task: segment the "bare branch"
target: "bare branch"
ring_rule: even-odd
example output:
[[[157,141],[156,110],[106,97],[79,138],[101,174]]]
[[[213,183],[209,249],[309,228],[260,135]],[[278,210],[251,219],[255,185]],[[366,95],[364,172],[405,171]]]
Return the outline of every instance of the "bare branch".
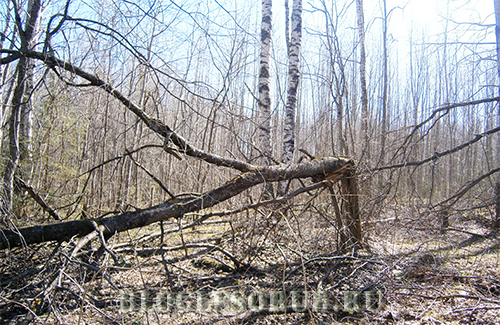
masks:
[[[204,215],[199,219],[202,221],[196,221],[197,224],[210,217],[217,216],[223,216],[230,215],[242,212],[248,210],[257,208],[263,206],[274,204],[283,203],[295,197],[300,194],[319,188],[326,186],[326,185],[332,181],[327,180],[323,180],[325,181],[318,182],[308,186],[300,188],[284,196],[275,199],[267,200],[252,204],[236,209],[229,211],[221,211],[210,213]]]
[[[405,148],[405,147],[413,137],[418,130],[423,126],[435,118],[439,113],[444,112],[444,114],[438,117],[438,120],[445,115],[451,110],[455,108],[471,106],[485,103],[496,102],[500,101],[500,96],[495,97],[478,100],[445,105],[433,111],[431,115],[426,119],[420,123],[415,126],[411,132],[406,138],[400,148],[395,152],[391,161],[395,159],[395,158],[401,150]]]
[[[2,58],[0,58],[0,65],[8,64],[12,62],[21,58],[21,54],[20,53],[16,51],[16,52],[6,57]],[[5,50],[0,50],[0,53],[4,53],[7,51]]]
[[[174,132],[170,127],[159,120],[148,116],[146,112],[113,87],[113,86],[98,77],[79,68],[70,63],[59,59],[49,55],[34,51],[26,51],[22,50],[21,54],[29,58],[37,59],[42,61],[48,66],[52,68],[60,68],[75,74],[80,77],[90,82],[92,86],[100,87],[117,99],[128,109],[138,117],[152,130],[156,133],[172,143],[179,148],[179,152],[185,153],[186,155],[194,157],[215,165],[233,168],[243,172],[247,172],[252,170],[256,170],[255,166],[239,160],[227,158],[203,151],[192,146],[181,136]]]
[[[369,171],[377,171],[389,169],[400,168],[410,166],[419,166],[428,162],[437,160],[440,157],[454,153],[466,148],[482,139],[483,137],[491,135],[500,131],[500,127],[495,128],[477,135],[471,140],[458,146],[448,150],[441,152],[435,152],[432,156],[425,159],[419,161],[407,162],[392,165],[384,166],[372,169]]]
[[[91,173],[97,169],[98,169],[107,164],[116,160],[120,160],[129,155],[147,148],[163,148],[163,146],[161,145],[149,144],[151,145],[145,145],[133,150],[126,150],[127,153],[126,153],[122,155],[118,156],[108,159],[97,165],[84,172],[78,176],[78,177]]]
[[[56,220],[61,220],[61,219],[54,209],[48,205],[38,193],[36,193],[32,186],[29,185],[24,182],[21,178],[17,177],[15,177],[15,181],[18,186],[27,191],[30,196],[42,207],[42,209],[48,213]]]
[[[484,179],[498,172],[500,172],[500,167],[489,171],[489,172],[467,183],[457,192],[454,195],[447,199],[435,205],[435,207],[440,206],[444,206],[446,203],[448,207],[449,207],[453,206],[457,201],[471,189]]]

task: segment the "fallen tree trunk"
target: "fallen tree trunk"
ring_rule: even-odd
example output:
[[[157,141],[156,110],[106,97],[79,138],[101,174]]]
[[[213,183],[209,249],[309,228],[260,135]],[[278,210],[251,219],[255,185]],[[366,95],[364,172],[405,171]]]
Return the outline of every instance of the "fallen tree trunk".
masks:
[[[148,225],[160,221],[182,217],[185,213],[198,211],[215,205],[237,195],[245,190],[262,183],[283,181],[298,178],[305,178],[310,177],[316,182],[323,179],[331,180],[338,180],[344,175],[351,173],[352,161],[346,158],[331,158],[315,159],[308,163],[272,166],[266,167],[256,166],[240,160],[224,157],[208,152],[199,149],[190,144],[180,135],[163,122],[150,116],[140,107],[108,83],[96,75],[89,73],[78,67],[48,54],[29,50],[2,50],[10,56],[0,59],[0,64],[5,64],[25,57],[42,61],[46,66],[55,71],[59,78],[64,79],[62,70],[89,82],[79,86],[95,86],[105,91],[122,103],[124,107],[136,115],[150,129],[163,138],[165,142],[164,149],[178,158],[181,153],[204,161],[214,165],[228,167],[239,171],[243,173],[220,187],[197,196],[179,198],[175,197],[162,204],[142,210],[125,213],[111,217],[85,220],[78,220],[49,225],[24,228],[17,231],[5,230],[0,232],[0,249],[50,241],[64,241],[76,236],[83,236],[95,230],[97,225],[106,237],[110,237],[115,233]],[[361,241],[361,235],[354,226],[352,233],[356,241]],[[359,218],[359,213],[348,212],[351,218]],[[349,222],[353,226],[361,223]],[[357,198],[356,193],[345,193],[352,194]],[[177,148],[171,148],[170,144]],[[352,207],[357,208],[356,204]]]
[[[312,160],[307,163],[261,167],[256,167],[252,170],[241,174],[232,180],[217,188],[197,196],[174,198],[162,204],[142,210],[133,211],[110,217],[96,219],[76,220],[62,223],[24,228],[17,231],[6,230],[0,231],[0,249],[51,241],[65,241],[75,236],[84,236],[95,230],[94,222],[100,226],[105,237],[110,237],[119,232],[141,227],[157,222],[182,217],[185,213],[193,212],[208,208],[237,195],[247,189],[265,182],[274,182],[300,178],[306,178],[310,177],[317,181],[323,179],[331,179],[331,175],[346,171],[353,166],[352,160],[345,158],[336,158],[331,157]]]

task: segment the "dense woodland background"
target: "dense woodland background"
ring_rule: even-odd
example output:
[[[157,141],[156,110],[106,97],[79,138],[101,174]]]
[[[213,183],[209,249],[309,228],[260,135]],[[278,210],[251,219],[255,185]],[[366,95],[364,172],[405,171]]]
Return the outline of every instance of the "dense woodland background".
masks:
[[[498,125],[499,114],[497,102],[434,111],[445,105],[496,97],[498,80],[493,12],[476,12],[474,21],[456,21],[453,16],[474,9],[475,2],[464,1],[464,5],[439,3],[441,30],[429,30],[416,21],[403,40],[394,39],[390,28],[399,29],[401,25],[391,26],[391,15],[407,14],[401,4],[386,4],[385,19],[382,1],[366,14],[367,38],[368,139],[362,139],[358,36],[354,3],[336,1],[306,4],[304,10],[302,76],[296,120],[297,147],[317,156],[349,156],[356,160],[363,178],[377,178],[364,189],[368,197],[386,196],[389,200],[399,198],[431,206],[454,194],[466,183],[498,167],[498,135],[494,134],[458,152],[415,167],[372,173],[378,167],[422,160],[455,147]],[[48,31],[52,33],[50,51],[59,57],[103,78],[154,116],[166,122],[191,143],[204,150],[251,162],[258,156],[256,88],[259,68],[260,3],[166,3],[90,2],[70,4],[67,9],[69,18],[56,30],[62,17],[52,15],[65,12],[66,2],[46,2],[32,42],[36,49],[41,49]],[[120,159],[88,172],[99,164],[145,145],[163,144],[129,112],[107,94],[94,87],[72,87],[82,81],[67,75],[60,78],[35,60],[30,83],[31,90],[20,116],[20,174],[66,219],[84,210],[95,217],[124,203],[142,207],[165,201],[167,195],[129,158]],[[226,170],[208,170],[203,163],[189,159],[179,162],[159,149],[150,148],[134,154],[134,159],[163,181],[172,192],[201,192],[227,179]],[[282,4],[276,4],[271,67],[272,115],[272,154],[280,161],[288,69],[285,40],[279,18],[285,12]],[[2,65],[2,104],[4,163],[8,158],[9,102],[15,83],[16,64]],[[2,7],[3,27],[2,47],[6,49],[18,49],[12,1]],[[39,206],[17,195],[16,216],[32,216]],[[475,195],[487,197],[495,182],[493,177],[478,186]],[[26,4],[19,10],[26,16]],[[301,154],[296,150],[296,161]]]
[[[208,192],[240,174],[233,169],[215,166],[177,151],[173,154],[164,150],[164,140],[111,94],[71,72],[21,51],[34,51],[67,62],[103,80],[153,117],[164,123],[198,149],[255,165],[282,163],[289,75],[289,15],[293,6],[286,1],[274,1],[269,71],[270,99],[269,146],[263,146],[260,132],[263,126],[259,105],[262,4],[258,1],[129,1],[125,0],[77,1],[3,0],[0,5],[1,150],[0,171],[3,177],[1,201],[1,229],[14,231],[23,227],[106,216],[155,206],[177,196]],[[303,3],[299,85],[295,115],[295,145],[293,163],[324,157],[349,157],[355,162],[364,239],[368,254],[395,253],[391,245],[415,248],[430,239],[413,237],[418,229],[433,232],[431,236],[443,236],[451,228],[458,235],[487,236],[497,221],[495,185],[499,180],[500,142],[499,71],[494,0],[425,1],[429,11],[438,13],[432,23],[416,11],[423,1],[364,1],[335,1],[317,0]],[[222,234],[213,244],[230,251],[233,257],[256,268],[266,242],[282,251],[270,259],[304,262],[304,258],[351,252],[340,237],[340,188],[335,185],[293,198],[281,220],[269,207],[213,217]],[[2,308],[22,308],[63,317],[54,310],[71,307],[57,305],[53,285],[34,285],[30,294],[10,288],[15,273],[39,267],[19,264],[34,252],[27,247],[3,256]],[[187,215],[189,220],[217,210],[232,210],[269,198],[269,188],[256,186],[210,210]],[[54,243],[35,249],[48,252],[37,263],[53,258],[61,247]],[[90,247],[89,255],[100,268],[118,261],[104,258]],[[117,241],[133,242],[155,228],[121,236]],[[50,281],[69,265],[44,271]],[[296,179],[289,184],[288,193],[307,184]],[[377,240],[389,231],[400,231],[401,237]],[[181,236],[186,255],[189,240],[197,244],[198,234],[185,239]],[[165,268],[171,286],[177,269]],[[364,16],[363,35],[361,41],[359,8]],[[162,222],[161,242],[150,246],[166,246]],[[172,222],[172,233],[180,227],[176,222]],[[360,70],[364,51],[367,59]],[[35,303],[34,296],[46,303]]]

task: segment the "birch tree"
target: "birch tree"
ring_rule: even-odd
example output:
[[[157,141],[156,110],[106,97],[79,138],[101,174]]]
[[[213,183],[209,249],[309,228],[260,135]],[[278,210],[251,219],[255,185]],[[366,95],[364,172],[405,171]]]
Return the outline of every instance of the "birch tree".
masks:
[[[282,158],[282,163],[287,164],[292,163],[295,146],[295,119],[297,104],[297,95],[299,87],[300,75],[300,58],[301,50],[302,28],[302,0],[294,0],[291,21],[291,33],[288,48],[289,65],[288,84],[288,92],[286,106],[284,126],[284,134]],[[286,184],[279,183],[279,194],[283,195],[286,190]]]
[[[496,25],[495,25],[496,45],[497,63],[497,67],[499,78],[500,76],[500,0],[494,0],[495,12]]]
[[[363,7],[363,0],[356,0],[357,21],[359,37],[360,66],[361,99],[362,107],[361,115],[361,119],[362,151],[361,156],[369,159],[368,140],[368,117],[369,113],[368,108],[368,97],[366,77],[366,61],[365,38],[364,16]]]
[[[261,158],[259,163],[263,166],[270,166],[270,158],[272,154],[271,149],[270,129],[271,113],[270,82],[270,74],[269,63],[272,34],[272,0],[262,0],[262,7],[261,40],[260,67],[258,87],[259,95],[258,103],[259,113],[259,122],[258,126],[260,151]],[[273,188],[271,183],[266,183],[264,191],[264,199],[268,199],[272,196]]]

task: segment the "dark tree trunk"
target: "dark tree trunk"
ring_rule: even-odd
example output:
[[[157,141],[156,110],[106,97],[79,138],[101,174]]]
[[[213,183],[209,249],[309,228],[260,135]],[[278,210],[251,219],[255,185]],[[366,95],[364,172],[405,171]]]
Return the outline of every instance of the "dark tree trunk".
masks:
[[[356,179],[352,169],[348,169],[346,174],[344,174],[341,180],[342,187],[342,191],[345,197],[345,209],[347,216],[346,220],[347,226],[349,233],[347,237],[347,241],[354,240],[353,244],[358,244],[362,243],[363,236],[362,229],[360,212],[359,203],[358,188]]]

